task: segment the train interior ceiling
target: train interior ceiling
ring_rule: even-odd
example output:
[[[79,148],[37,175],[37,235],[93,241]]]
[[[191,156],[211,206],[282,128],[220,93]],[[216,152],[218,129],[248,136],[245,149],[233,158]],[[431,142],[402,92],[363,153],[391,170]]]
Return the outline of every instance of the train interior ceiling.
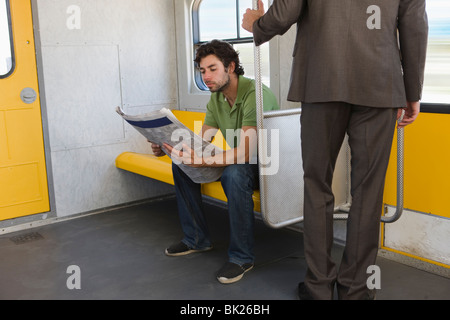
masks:
[[[126,152],[148,154],[152,151],[145,138],[125,122],[114,110],[118,105],[129,114],[143,114],[163,108],[205,113],[209,95],[199,83],[193,61],[196,44],[212,38],[234,38],[248,77],[253,77],[253,45],[236,26],[234,35],[223,35],[222,30],[210,34],[208,20],[198,18],[218,12],[210,0],[77,0],[0,0],[0,179],[0,207],[1,299],[295,299],[295,283],[301,280],[305,269],[302,242],[302,222],[274,229],[262,221],[264,217],[258,213],[255,234],[257,258],[255,269],[233,286],[222,286],[212,276],[226,255],[227,239],[227,215],[224,202],[205,196],[205,207],[215,243],[213,252],[177,259],[164,256],[164,247],[179,239],[180,231],[173,185],[117,168],[115,158]],[[396,222],[381,224],[379,259],[382,281],[378,299],[450,299],[450,203],[447,198],[450,185],[450,144],[450,5],[444,1],[428,0],[430,32],[422,111],[416,123],[404,130],[403,214]],[[282,111],[298,109],[302,105],[286,101],[296,31],[294,27],[282,36],[278,36],[262,47],[263,82],[269,86],[277,97]],[[346,214],[351,203],[349,192],[348,146],[344,143],[336,168],[333,188],[338,216],[335,222],[335,244],[333,254],[338,260],[345,242]],[[397,210],[399,169],[397,165],[399,142],[395,136],[386,180],[383,215],[390,216]],[[82,290],[68,290],[69,266],[78,266],[82,272]],[[220,10],[241,14],[252,2],[241,0],[233,10]]]

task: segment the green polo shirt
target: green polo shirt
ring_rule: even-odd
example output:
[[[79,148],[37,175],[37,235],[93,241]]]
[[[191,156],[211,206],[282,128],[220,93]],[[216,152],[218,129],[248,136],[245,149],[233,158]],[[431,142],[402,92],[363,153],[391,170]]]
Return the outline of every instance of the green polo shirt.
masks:
[[[207,110],[204,123],[206,125],[220,129],[230,147],[237,147],[239,135],[234,137],[234,143],[227,138],[227,129],[239,129],[245,126],[257,126],[256,113],[255,81],[239,75],[238,89],[237,98],[232,108],[221,92],[215,92],[211,94],[211,97],[207,105]],[[263,85],[263,105],[264,111],[277,110],[279,106],[276,98],[272,92],[267,86]]]

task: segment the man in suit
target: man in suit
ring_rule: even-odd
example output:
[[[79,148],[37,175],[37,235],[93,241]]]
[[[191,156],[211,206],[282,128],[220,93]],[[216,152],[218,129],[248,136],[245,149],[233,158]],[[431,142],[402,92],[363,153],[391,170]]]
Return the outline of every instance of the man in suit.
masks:
[[[265,15],[262,0],[258,10],[247,10],[243,20],[243,27],[253,33],[255,44],[259,45],[269,40],[274,36],[284,34],[293,24],[297,24],[297,35],[294,49],[290,89],[287,100],[302,102],[301,131],[305,194],[304,199],[304,235],[305,255],[308,266],[304,280],[299,284],[298,291],[300,299],[332,299],[335,283],[339,299],[371,299],[374,293],[367,288],[367,268],[375,264],[377,255],[384,183],[396,121],[404,108],[405,114],[397,127],[403,127],[413,122],[419,114],[427,43],[428,26],[424,0],[358,0],[275,0]],[[351,147],[351,186],[352,204],[348,219],[346,244],[339,271],[331,258],[331,249],[333,241],[333,219],[334,199],[331,186],[336,159],[346,133]]]

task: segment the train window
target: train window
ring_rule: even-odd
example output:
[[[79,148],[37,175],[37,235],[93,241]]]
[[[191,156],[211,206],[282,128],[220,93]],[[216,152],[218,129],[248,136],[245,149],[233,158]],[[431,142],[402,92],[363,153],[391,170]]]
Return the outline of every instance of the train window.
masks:
[[[14,66],[13,48],[11,27],[10,10],[9,0],[0,0],[0,78],[5,78],[11,74],[13,70]]]
[[[426,103],[446,104],[450,104],[450,2],[447,0],[427,0],[427,10],[429,25],[429,32],[427,58],[425,70],[425,74],[424,87],[422,101]]]
[[[194,51],[203,43],[215,39],[224,40],[232,44],[235,49],[239,51],[241,63],[245,71],[245,76],[252,78],[255,76],[254,67],[253,39],[252,34],[248,32],[241,27],[241,23],[242,17],[246,9],[252,7],[252,0],[195,0],[193,7],[193,29]],[[261,45],[261,69],[262,82],[270,87],[269,48],[268,43]],[[199,89],[207,91],[208,89],[204,83],[198,70],[195,70],[195,81]],[[268,8],[268,0],[264,0],[265,8]]]

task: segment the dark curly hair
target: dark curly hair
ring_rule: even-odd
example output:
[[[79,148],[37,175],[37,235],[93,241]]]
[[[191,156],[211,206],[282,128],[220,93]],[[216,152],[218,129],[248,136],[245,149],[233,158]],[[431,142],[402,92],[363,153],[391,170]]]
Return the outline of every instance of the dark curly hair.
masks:
[[[239,54],[232,46],[232,45],[224,41],[218,40],[213,40],[202,45],[197,49],[195,61],[198,67],[202,58],[212,54],[218,57],[221,61],[226,69],[232,61],[235,63],[235,68],[234,72],[238,75],[244,75],[244,70],[241,64],[240,65]]]

